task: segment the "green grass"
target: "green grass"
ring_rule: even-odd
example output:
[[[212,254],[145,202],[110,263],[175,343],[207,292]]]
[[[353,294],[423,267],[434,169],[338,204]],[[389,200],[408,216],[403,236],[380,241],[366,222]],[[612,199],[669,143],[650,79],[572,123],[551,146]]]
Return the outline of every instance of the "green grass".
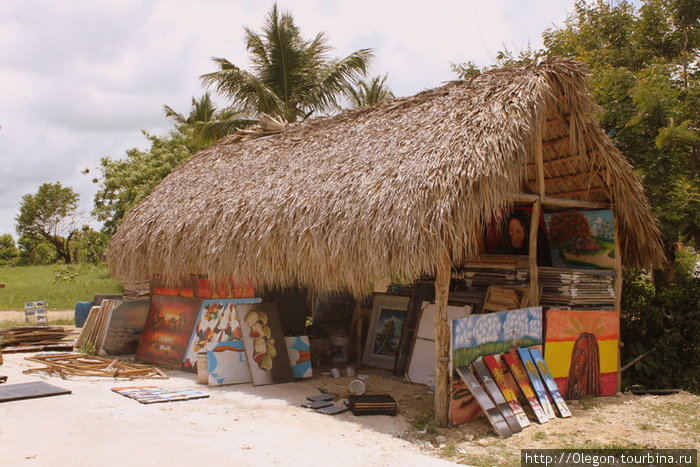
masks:
[[[120,284],[109,277],[106,264],[95,265],[81,264],[75,265],[4,266],[0,266],[0,283],[5,283],[5,288],[0,289],[0,310],[10,310],[23,311],[25,302],[32,301],[47,300],[49,310],[70,310],[75,308],[75,304],[80,301],[92,301],[95,294],[106,294],[121,293],[122,289]]]

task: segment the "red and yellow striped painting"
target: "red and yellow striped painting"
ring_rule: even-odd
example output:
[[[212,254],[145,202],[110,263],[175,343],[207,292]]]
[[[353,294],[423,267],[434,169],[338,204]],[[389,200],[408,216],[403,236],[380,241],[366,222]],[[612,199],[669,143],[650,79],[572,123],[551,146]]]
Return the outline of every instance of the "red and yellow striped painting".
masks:
[[[545,361],[548,366],[564,399],[577,399],[587,395],[611,395],[617,392],[618,347],[619,333],[619,311],[565,310],[548,310],[546,318],[545,349],[544,354]]]

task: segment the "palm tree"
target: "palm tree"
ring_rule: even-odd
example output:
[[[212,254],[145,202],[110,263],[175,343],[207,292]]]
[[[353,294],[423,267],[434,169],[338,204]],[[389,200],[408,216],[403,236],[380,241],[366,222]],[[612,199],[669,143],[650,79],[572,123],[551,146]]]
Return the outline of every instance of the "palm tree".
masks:
[[[214,106],[209,92],[205,92],[198,101],[193,96],[189,115],[187,117],[177,112],[168,105],[163,106],[166,117],[173,119],[177,126],[177,130],[184,135],[189,135],[196,151],[212,144],[217,140],[239,128],[244,128],[253,124],[255,120],[251,119],[246,111],[240,107],[232,106],[219,110]]]
[[[337,108],[337,100],[347,86],[365,74],[373,54],[371,49],[360,49],[341,59],[329,58],[328,54],[331,50],[323,33],[318,33],[313,40],[304,40],[290,13],[279,14],[276,3],[268,14],[261,35],[246,27],[247,48],[254,66],[251,71],[243,70],[224,58],[213,58],[218,67],[216,71],[201,76],[204,83],[257,115],[266,114],[274,115],[290,123],[305,118],[316,112],[328,111]]]
[[[395,96],[388,86],[385,84],[387,76],[386,73],[383,77],[377,76],[368,81],[363,80],[359,80],[355,86],[352,85],[346,86],[345,93],[349,100],[352,108],[360,108],[377,104],[385,100],[394,98]]]

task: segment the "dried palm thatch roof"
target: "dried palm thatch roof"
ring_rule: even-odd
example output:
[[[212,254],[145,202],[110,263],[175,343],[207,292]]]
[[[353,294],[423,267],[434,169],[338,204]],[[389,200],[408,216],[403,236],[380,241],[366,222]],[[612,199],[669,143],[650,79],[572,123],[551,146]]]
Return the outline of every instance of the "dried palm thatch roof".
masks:
[[[197,154],[174,171],[131,211],[109,245],[108,262],[112,274],[121,280],[160,276],[172,284],[197,271],[213,278],[252,276],[258,286],[310,285],[326,289],[346,289],[359,295],[366,292],[369,279],[394,274],[409,278],[432,272],[447,247],[457,261],[477,254],[476,232],[494,215],[499,215],[517,193],[538,193],[537,176],[533,155],[539,121],[543,124],[542,139],[547,196],[614,202],[616,206],[624,261],[629,265],[650,265],[661,257],[658,227],[631,167],[598,125],[597,108],[589,94],[583,64],[569,60],[553,59],[535,65],[494,71],[374,107],[289,125],[282,133],[258,138],[232,136]]]

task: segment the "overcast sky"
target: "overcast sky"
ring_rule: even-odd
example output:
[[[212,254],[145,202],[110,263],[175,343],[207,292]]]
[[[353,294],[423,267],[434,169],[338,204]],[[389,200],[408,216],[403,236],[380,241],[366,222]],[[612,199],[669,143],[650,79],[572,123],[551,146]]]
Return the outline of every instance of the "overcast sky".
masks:
[[[11,233],[16,239],[15,220],[23,194],[34,193],[42,183],[59,181],[79,192],[85,221],[90,221],[89,214],[97,187],[92,182],[102,157],[123,158],[127,149],[147,146],[140,130],[163,135],[171,126],[163,114],[164,103],[183,113],[188,113],[191,99],[204,93],[198,76],[215,70],[211,57],[224,57],[241,66],[247,66],[243,26],[259,30],[273,2],[254,0],[167,1],[105,0],[68,1],[2,0],[0,15],[0,233]],[[541,47],[541,32],[553,25],[562,25],[567,15],[573,11],[573,0],[436,0],[429,2],[365,0],[279,0],[279,9],[291,11],[305,39],[324,30],[337,58],[361,48],[374,48],[375,58],[370,75],[388,74],[387,83],[397,96],[408,96],[455,78],[449,64],[472,60],[482,67],[494,63],[496,52],[505,46],[514,51]],[[92,171],[88,176],[80,173],[86,167]]]

